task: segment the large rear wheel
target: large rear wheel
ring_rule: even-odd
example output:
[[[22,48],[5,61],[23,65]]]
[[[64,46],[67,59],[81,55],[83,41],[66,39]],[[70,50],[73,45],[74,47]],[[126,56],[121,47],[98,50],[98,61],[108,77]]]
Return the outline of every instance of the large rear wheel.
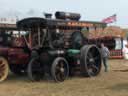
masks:
[[[67,80],[67,78],[69,74],[69,68],[67,60],[62,57],[57,57],[53,62],[51,69],[51,72],[52,76],[56,82],[63,82],[66,78]]]
[[[0,82],[4,81],[7,77],[9,72],[9,68],[7,59],[3,58],[5,57],[0,57]]]
[[[88,76],[89,77],[98,75],[101,69],[101,56],[100,51],[98,47],[94,45],[86,45],[82,47],[81,52],[81,71],[84,76]]]

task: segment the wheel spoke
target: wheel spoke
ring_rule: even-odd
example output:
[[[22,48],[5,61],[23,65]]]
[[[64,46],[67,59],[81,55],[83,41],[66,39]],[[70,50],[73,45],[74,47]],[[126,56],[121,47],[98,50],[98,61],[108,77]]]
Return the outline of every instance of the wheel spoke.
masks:
[[[58,66],[56,66],[56,70],[59,70],[61,68]]]
[[[6,79],[6,78],[8,74],[8,63],[6,59],[7,58],[1,57],[0,58],[0,82],[1,82]]]
[[[87,57],[86,57],[88,61],[91,57],[92,59],[92,54],[90,53],[88,53]]]
[[[94,60],[98,60],[99,59],[99,55],[97,56],[96,57],[95,55]]]
[[[57,77],[58,81],[61,81],[62,80],[60,72],[59,74],[58,72]]]
[[[64,68],[64,62],[62,60],[60,63],[60,67],[63,68]]]
[[[96,69],[98,71],[99,71],[98,67],[96,65],[92,64],[92,67]]]
[[[1,65],[0,64],[0,68],[4,69],[5,68],[5,64]]]
[[[57,69],[55,72],[56,76],[58,73],[59,75],[60,69]]]
[[[92,62],[90,62],[87,64],[89,76],[93,76],[95,73],[99,71],[98,67]]]
[[[60,63],[60,67],[59,65],[57,66],[56,67],[56,76],[59,81],[63,81],[65,76],[64,71],[61,70],[64,70],[64,66],[63,63]]]
[[[64,72],[59,72],[59,81],[63,81],[65,77],[65,76]]]
[[[90,67],[96,69],[98,71],[99,70],[97,66],[96,67],[95,62],[90,62]]]
[[[61,72],[61,80],[63,81],[65,77],[65,76],[64,72]]]
[[[0,67],[6,64],[4,63],[6,62],[0,61],[0,62]]]
[[[59,82],[57,81],[61,82],[65,80],[68,75],[68,68],[67,63],[65,59],[61,57],[59,57],[55,59],[52,66],[52,76],[54,77],[55,81],[56,81]]]
[[[91,58],[87,55],[86,59],[87,57],[87,61],[88,60]]]

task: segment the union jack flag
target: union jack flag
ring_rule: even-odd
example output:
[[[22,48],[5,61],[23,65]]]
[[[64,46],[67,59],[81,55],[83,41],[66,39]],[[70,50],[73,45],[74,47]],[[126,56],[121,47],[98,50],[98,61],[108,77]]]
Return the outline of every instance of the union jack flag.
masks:
[[[108,23],[106,24],[116,22],[117,16],[118,15],[114,14],[113,15],[106,18],[101,21],[104,23]]]

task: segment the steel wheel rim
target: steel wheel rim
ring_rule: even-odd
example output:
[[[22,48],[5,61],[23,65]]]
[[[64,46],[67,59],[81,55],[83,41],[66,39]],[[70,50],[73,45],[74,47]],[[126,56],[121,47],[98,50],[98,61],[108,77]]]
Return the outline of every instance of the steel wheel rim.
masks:
[[[9,69],[7,60],[2,57],[0,57],[0,82],[4,81],[6,78],[7,78]]]
[[[54,62],[53,64],[54,68],[54,70],[52,72],[54,78],[56,82],[62,82],[66,79],[67,79],[69,72],[68,64],[66,60],[62,58],[57,58]]]
[[[66,70],[64,66],[64,62],[63,61],[59,61],[57,65],[56,66],[55,71],[56,79],[59,81],[64,81],[65,75],[65,70]]]
[[[101,62],[101,58],[100,53],[96,47],[93,47],[89,49],[87,55],[86,59],[85,59],[87,64],[86,67],[88,71],[88,75],[90,76],[94,76],[100,71],[100,67],[99,69]]]

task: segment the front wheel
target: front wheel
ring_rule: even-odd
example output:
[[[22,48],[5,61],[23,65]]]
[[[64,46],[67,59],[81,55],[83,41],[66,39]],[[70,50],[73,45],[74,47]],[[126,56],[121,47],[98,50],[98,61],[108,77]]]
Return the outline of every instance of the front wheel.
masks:
[[[35,57],[31,59],[28,65],[27,72],[28,76],[31,81],[39,81],[43,78],[44,74],[43,66],[40,62],[39,58],[37,57]]]
[[[52,76],[56,82],[62,82],[68,77],[69,73],[69,66],[67,60],[62,57],[57,57],[53,62],[51,69],[51,72]]]

